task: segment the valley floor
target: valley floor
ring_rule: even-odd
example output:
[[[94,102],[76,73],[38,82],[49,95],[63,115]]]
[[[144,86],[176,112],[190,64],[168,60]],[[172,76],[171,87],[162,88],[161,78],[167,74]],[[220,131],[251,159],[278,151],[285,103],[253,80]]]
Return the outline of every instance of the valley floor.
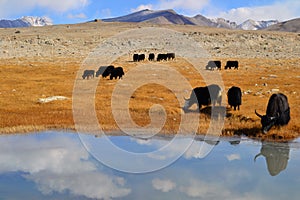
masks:
[[[1,48],[0,59],[0,133],[7,133],[28,132],[51,129],[63,129],[74,130],[83,126],[95,128],[100,126],[104,131],[118,131],[121,127],[129,127],[125,123],[131,123],[130,127],[142,126],[147,127],[151,122],[152,115],[154,126],[162,126],[161,133],[173,134],[179,132],[191,132],[190,127],[196,126],[195,131],[200,134],[208,132],[225,136],[240,135],[264,139],[287,140],[300,136],[300,116],[299,112],[300,98],[300,69],[299,65],[300,39],[300,34],[274,32],[252,31],[233,31],[222,29],[215,29],[196,26],[182,26],[168,25],[161,27],[153,24],[117,23],[92,22],[83,24],[51,26],[38,28],[10,29],[0,29]],[[97,77],[89,80],[83,80],[81,76],[84,69],[89,69],[88,61],[89,56],[93,54],[97,46],[118,33],[134,29],[143,31],[142,27],[153,27],[158,34],[162,30],[168,29],[177,31],[174,35],[180,38],[190,38],[201,44],[212,60],[220,60],[222,64],[222,71],[211,71],[205,70],[205,62],[200,61],[194,66],[185,58],[177,56],[174,61],[154,62],[145,61],[138,63],[132,62],[133,51],[125,55],[119,55],[112,64],[124,67],[125,75],[122,80],[110,80]],[[203,107],[199,116],[195,106],[191,108],[191,112],[184,114],[181,109],[184,104],[184,97],[188,98],[193,87],[205,86],[209,83],[217,83],[223,88],[223,103],[218,109],[227,111],[224,124],[218,125],[221,131],[208,128],[215,117],[210,115],[211,107]],[[261,115],[265,113],[268,100],[272,93],[282,92],[287,95],[291,110],[291,121],[286,127],[274,128],[266,135],[261,134],[260,127],[260,119],[254,114],[255,108]],[[241,110],[233,111],[227,104],[227,90],[234,85],[240,87],[243,93]],[[224,66],[227,60],[239,60],[240,70],[224,70]],[[190,84],[189,88],[182,84],[176,82],[177,78],[168,72],[176,72]],[[121,45],[129,44],[133,47],[138,44],[139,40],[133,41],[118,41]],[[58,96],[64,99],[43,103],[45,99]],[[150,71],[136,71],[137,67],[148,67]],[[144,49],[139,49],[143,53],[150,53]],[[165,41],[154,41],[158,45]],[[186,123],[184,128],[181,127],[182,121]],[[170,37],[180,44],[180,40]],[[148,77],[152,77],[152,81],[148,81]],[[157,48],[155,54],[160,53]],[[164,67],[170,69],[164,71]],[[82,87],[77,90],[76,86]],[[177,49],[183,48],[179,45]]]

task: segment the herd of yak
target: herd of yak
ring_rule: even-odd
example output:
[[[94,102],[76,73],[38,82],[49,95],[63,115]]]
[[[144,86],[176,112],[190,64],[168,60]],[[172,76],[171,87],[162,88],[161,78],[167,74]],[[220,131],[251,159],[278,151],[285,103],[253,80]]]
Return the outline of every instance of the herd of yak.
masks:
[[[265,115],[260,115],[255,111],[256,115],[261,118],[262,130],[263,133],[267,133],[273,126],[280,126],[287,125],[290,120],[290,109],[287,98],[283,93],[278,93],[271,96],[268,102],[266,113]],[[183,108],[182,108],[184,112],[187,112],[192,105],[195,104],[198,106],[199,112],[202,106],[207,106],[211,105],[215,106],[217,104],[221,105],[222,99],[222,91],[219,85],[213,84],[203,87],[198,87],[194,88],[191,94],[189,99],[185,99],[185,104]],[[124,71],[122,67],[115,67],[111,65],[109,66],[101,66],[96,73],[95,70],[85,70],[81,78],[85,79],[94,78],[94,74],[97,77],[101,75],[104,79],[109,76],[110,80],[120,78],[124,75]],[[236,110],[236,108],[239,110],[242,103],[242,92],[240,88],[233,85],[227,92],[228,104]],[[157,61],[166,61],[175,59],[175,53],[167,53],[165,54],[158,54],[156,60]],[[214,60],[216,61],[209,61],[206,67],[207,70],[212,70],[216,69],[221,70],[221,61]],[[238,61],[227,61],[227,62],[224,68],[227,69],[232,69],[230,68],[238,69],[239,66]],[[146,58],[145,54],[133,54],[133,62],[137,62],[144,61]],[[150,53],[148,57],[148,61],[155,61],[155,53]]]

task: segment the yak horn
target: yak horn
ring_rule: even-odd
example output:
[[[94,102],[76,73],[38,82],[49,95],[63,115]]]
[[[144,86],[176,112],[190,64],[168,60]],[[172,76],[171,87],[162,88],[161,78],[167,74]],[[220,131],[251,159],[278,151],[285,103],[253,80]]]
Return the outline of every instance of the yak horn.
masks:
[[[256,160],[260,155],[261,157],[262,153],[260,153],[256,155],[254,159],[254,162],[256,162]]]
[[[256,109],[255,112],[255,113],[258,117],[262,118],[263,116],[257,113]]]

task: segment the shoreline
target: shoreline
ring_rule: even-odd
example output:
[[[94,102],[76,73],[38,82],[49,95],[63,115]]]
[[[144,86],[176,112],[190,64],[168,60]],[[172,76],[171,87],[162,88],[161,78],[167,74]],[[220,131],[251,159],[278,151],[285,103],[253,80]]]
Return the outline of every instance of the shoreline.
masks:
[[[163,131],[156,134],[154,136],[158,136],[169,137],[174,136],[178,134],[181,136],[207,137],[218,138],[238,138],[245,137],[249,139],[257,141],[280,142],[288,142],[300,138],[300,134],[299,133],[292,136],[285,137],[284,135],[273,133],[271,131],[266,134],[261,133],[255,134],[244,134],[242,129],[239,134],[230,134],[226,133],[226,130],[222,130],[222,134],[220,135],[215,134],[199,133],[198,132],[194,134],[188,133],[174,133],[174,131]],[[77,130],[72,126],[66,126],[58,127],[60,126],[55,127],[47,126],[41,127],[43,126],[15,126],[13,127],[0,128],[0,136],[9,135],[14,135],[33,134],[43,132],[54,132],[71,133],[78,134]],[[118,129],[111,129],[107,130],[100,130],[108,136],[126,136],[127,134]],[[101,132],[100,134],[98,129],[97,131],[85,132],[81,134],[88,134],[95,135],[95,137],[101,136]],[[138,138],[140,137],[142,138],[153,134],[135,134],[131,135]]]

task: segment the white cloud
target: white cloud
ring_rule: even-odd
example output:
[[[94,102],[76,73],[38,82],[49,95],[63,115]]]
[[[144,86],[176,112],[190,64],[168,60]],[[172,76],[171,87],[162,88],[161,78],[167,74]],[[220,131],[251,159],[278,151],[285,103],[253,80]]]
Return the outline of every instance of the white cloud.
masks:
[[[135,12],[146,9],[155,10],[174,9],[179,9],[184,11],[188,13],[200,13],[200,11],[204,8],[209,5],[210,0],[161,0],[156,4],[143,4],[137,7],[138,8],[131,9],[132,12]]]
[[[78,14],[69,14],[66,16],[70,19],[86,19],[87,17],[84,13],[80,13]]]
[[[239,154],[229,154],[231,155],[227,155],[226,157],[228,161],[240,160],[241,158]]]
[[[141,4],[143,5],[139,5],[137,8],[131,9],[131,12],[135,12],[148,9],[151,10],[155,9],[154,8],[152,4]]]
[[[156,6],[160,9],[181,9],[191,11],[199,11],[209,5],[210,0],[160,0],[159,4]]]
[[[253,7],[242,7],[229,10],[230,11],[220,12],[216,17],[220,17],[231,20],[232,21],[236,21],[238,24],[243,22],[249,19],[258,20],[269,20],[276,19],[280,21],[282,21],[298,17],[300,17],[300,1],[288,0],[286,1],[278,1],[270,5]]]
[[[170,180],[154,179],[152,181],[152,185],[154,189],[164,192],[168,192],[172,190],[176,187],[176,184]]]
[[[71,10],[78,9],[86,6],[89,2],[89,0],[63,0],[65,1],[57,0],[22,0],[24,1],[16,0],[8,0],[6,1],[0,1],[0,17],[4,18],[7,17],[15,15],[21,15],[27,12],[37,8],[42,9],[46,9],[47,11],[62,12],[60,13],[65,12]]]

